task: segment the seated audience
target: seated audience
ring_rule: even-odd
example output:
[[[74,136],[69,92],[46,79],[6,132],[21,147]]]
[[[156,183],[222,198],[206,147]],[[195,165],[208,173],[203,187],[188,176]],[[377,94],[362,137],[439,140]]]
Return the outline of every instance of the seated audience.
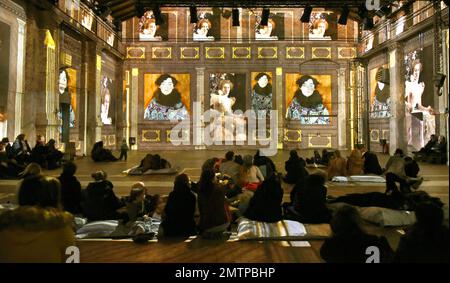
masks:
[[[285,163],[286,176],[284,178],[284,182],[288,183],[289,184],[295,184],[299,181],[298,180],[303,178],[308,175],[308,174],[305,168],[306,164],[306,162],[302,159],[304,158],[299,157],[296,150],[291,150],[290,153],[290,158]]]
[[[368,151],[366,151],[363,155],[364,163],[363,168],[364,174],[369,174],[380,175],[383,173],[376,154],[372,152]]]
[[[60,185],[58,179],[38,175],[26,179],[19,185],[18,198],[19,207],[17,209],[6,211],[0,214],[0,262],[19,263],[63,263],[68,256],[65,253],[67,247],[75,245],[75,238],[73,228],[73,217],[70,213],[60,210],[61,205],[60,200]]]
[[[206,238],[214,238],[223,234],[228,228],[230,220],[230,217],[227,204],[225,198],[225,194],[223,190],[219,185],[216,180],[214,171],[210,170],[206,170],[202,172],[199,184],[198,204],[200,216],[199,223],[199,230],[202,236]]]
[[[180,174],[175,179],[173,191],[169,195],[165,208],[165,213],[161,225],[162,231],[162,236],[178,236],[183,237],[197,234],[195,220],[194,218],[196,206],[196,197],[192,191],[191,192],[189,177],[185,174]]]
[[[446,138],[443,136],[439,136],[439,138],[438,142],[432,149],[430,156],[431,161],[434,162],[434,160],[438,160],[436,161],[444,165],[447,161],[447,145]]]
[[[81,207],[81,184],[75,176],[76,171],[78,167],[72,162],[70,161],[64,164],[62,173],[58,178],[61,184],[61,200],[63,208],[67,211],[73,214],[82,214]]]
[[[10,143],[9,139],[6,137],[4,138],[3,138],[1,142],[2,142],[5,148],[5,151],[7,155],[8,159],[13,159],[14,157],[14,150],[11,144]]]
[[[329,160],[328,173],[328,179],[331,181],[333,177],[338,176],[347,176],[347,164],[346,160],[342,157],[339,150],[336,150],[332,155],[330,161]]]
[[[331,216],[331,214],[326,205],[327,188],[325,187],[326,173],[316,172],[307,177],[304,183],[297,183],[294,190],[295,190],[293,206],[291,210],[293,218],[298,221],[304,223],[329,223]]]
[[[120,219],[125,216],[116,211],[123,206],[123,205],[116,196],[113,190],[113,185],[110,181],[106,180],[107,176],[106,172],[102,171],[97,171],[91,175],[95,181],[88,184],[87,188],[82,193],[82,200],[81,204],[83,215],[91,221]]]
[[[132,222],[136,221],[138,218],[143,217],[147,213],[145,204],[146,190],[145,186],[143,186],[141,182],[140,182],[133,184],[131,189],[130,194],[126,201],[126,210],[128,215],[128,219],[131,223]]]
[[[277,172],[276,167],[272,160],[266,156],[262,155],[261,156],[260,150],[257,150],[257,151],[253,158],[253,164],[258,167],[259,167],[263,176],[266,176],[270,174],[270,172]]]
[[[31,154],[31,161],[38,164],[43,168],[47,168],[47,160],[48,150],[44,143],[44,139],[41,135],[37,135],[35,147],[32,149]]]
[[[46,157],[47,169],[51,170],[60,167],[62,158],[63,158],[63,153],[55,147],[56,142],[54,139],[50,139],[46,145],[47,155]]]
[[[360,150],[356,149],[354,149],[348,158],[347,163],[347,173],[349,176],[356,175],[363,175],[364,159],[363,161],[362,156]]]
[[[399,200],[404,197],[401,195],[411,192],[410,186],[413,185],[417,189],[422,182],[424,178],[415,178],[411,176],[407,176],[405,169],[405,161],[402,149],[397,149],[394,154],[394,156],[390,157],[386,165],[385,173],[386,179],[386,193]],[[397,181],[400,185],[400,191],[396,184]],[[408,171],[413,171],[412,169]]]
[[[34,176],[37,176],[42,174],[42,170],[40,165],[36,163],[30,163],[25,167],[24,171],[19,174],[19,176],[23,179]]]
[[[283,197],[283,190],[281,186],[279,178],[275,173],[271,173],[262,183],[256,191],[253,196],[250,200],[247,208],[245,211],[244,216],[249,219],[256,221],[269,222],[277,222],[282,220],[282,212],[281,205]]]
[[[14,150],[14,159],[20,164],[25,164],[25,165],[31,162],[31,149],[26,139],[25,138],[25,134],[19,134],[14,142],[12,146],[13,152]]]
[[[313,157],[308,159],[308,157],[306,160],[307,164],[320,164],[322,159],[322,158],[319,153],[318,150],[314,150],[314,155]]]
[[[319,164],[323,165],[328,166],[329,161],[331,152],[328,152],[327,149],[323,149],[322,152],[322,157],[319,163]]]
[[[229,151],[228,151],[225,156],[225,160],[222,161],[219,170],[220,172],[223,176],[231,178],[234,183],[237,183],[241,166],[235,162],[233,161],[234,153],[235,152]]]
[[[104,148],[103,140],[95,143],[91,152],[91,157],[95,162],[108,161],[117,161],[118,159],[113,155],[111,150],[107,149]]]
[[[366,253],[368,247],[373,246],[377,247],[379,249],[380,261],[382,263],[388,262],[391,260],[393,252],[387,240],[384,236],[380,237],[368,234],[362,229],[361,224],[362,221],[357,209],[351,206],[345,205],[335,212],[331,221],[330,225],[333,233],[332,238],[326,239],[320,250],[321,257],[328,263],[365,263],[371,255]]]
[[[430,137],[430,139],[424,147],[419,150],[419,153],[423,154],[428,155],[432,152],[432,148],[436,146],[438,143],[438,137],[434,134],[433,133]]]
[[[256,190],[258,186],[264,179],[263,175],[260,170],[256,165],[253,165],[253,158],[251,155],[248,155],[244,156],[244,163],[241,169],[240,181],[239,182],[242,188],[244,188],[250,190]]]
[[[4,143],[2,141],[0,144],[0,179],[18,178],[19,174],[24,170],[24,167],[17,164],[16,160],[8,157],[8,154],[4,147]]]
[[[205,161],[202,166],[201,169],[202,172],[205,171],[211,170],[212,171],[215,173],[218,173],[218,171],[215,166],[216,164],[217,158],[210,158]]]
[[[401,237],[394,259],[395,262],[424,263],[440,262],[445,263],[449,263],[449,231],[448,227],[443,226],[443,212],[441,207],[431,202],[422,202],[416,208],[415,213],[417,221],[410,229],[408,229],[406,234]]]
[[[241,155],[235,155],[234,160],[234,162],[240,165],[243,165],[243,159]]]

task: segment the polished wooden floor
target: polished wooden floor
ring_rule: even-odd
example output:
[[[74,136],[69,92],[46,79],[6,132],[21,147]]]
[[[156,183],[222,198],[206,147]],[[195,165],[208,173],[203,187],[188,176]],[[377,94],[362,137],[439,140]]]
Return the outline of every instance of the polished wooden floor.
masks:
[[[212,262],[264,263],[269,262],[322,262],[319,253],[322,241],[310,241],[306,243],[289,241],[252,241],[238,242],[230,240],[217,241],[196,238],[185,240],[173,240],[161,242],[150,242],[141,246],[127,240],[114,241],[104,240],[93,240],[77,241],[80,248],[82,262]],[[120,161],[112,163],[95,163],[88,157],[80,157],[75,161],[78,166],[77,176],[84,187],[91,181],[90,174],[97,170],[105,170],[109,175],[108,179],[112,181],[117,195],[127,195],[132,184],[138,181],[144,181],[152,194],[167,194],[172,190],[174,175],[126,176],[121,172],[139,163],[146,152],[129,152],[128,161]],[[173,165],[181,167],[182,172],[186,173],[195,181],[199,179],[201,165],[207,158],[224,156],[225,151],[171,151],[157,152],[163,157],[170,161]],[[420,189],[427,191],[430,195],[438,197],[448,205],[449,201],[449,173],[447,165],[437,165],[420,163],[420,173],[425,179]],[[384,184],[360,184],[356,183],[344,184],[328,183],[328,194],[334,196],[344,195],[349,193],[368,192],[385,192]],[[365,228],[371,233],[386,236],[395,250],[402,232],[400,227],[384,228],[366,223]],[[0,202],[15,201],[15,196],[18,180],[0,180]],[[272,157],[279,171],[284,172],[284,162],[289,158],[289,151],[280,150],[277,155]],[[283,183],[284,195],[284,201],[288,201],[291,186]],[[312,157],[312,150],[300,150],[299,154],[303,157]],[[379,160],[383,167],[389,156],[379,154]],[[61,169],[45,172],[53,176],[59,176]],[[254,154],[254,151],[240,150],[236,154]]]

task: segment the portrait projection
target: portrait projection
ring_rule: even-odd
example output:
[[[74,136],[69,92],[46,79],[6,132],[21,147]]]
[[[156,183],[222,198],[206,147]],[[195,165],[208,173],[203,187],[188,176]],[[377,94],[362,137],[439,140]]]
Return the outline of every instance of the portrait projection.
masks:
[[[284,14],[270,14],[269,19],[267,25],[261,25],[261,15],[257,14],[255,24],[255,40],[284,40]]]
[[[102,123],[105,125],[109,125],[113,124],[114,112],[113,102],[114,98],[114,87],[113,80],[109,77],[105,75],[102,77],[101,84],[101,109],[100,114]]]
[[[144,74],[144,120],[184,120],[189,118],[190,104],[190,74],[166,74]]]
[[[197,14],[198,22],[193,24],[192,23],[193,31],[193,41],[209,41],[220,40],[220,16],[221,15],[207,12],[202,12]]]
[[[370,100],[371,104],[370,109],[370,118],[390,118],[390,95],[389,76],[389,72],[388,65],[383,65],[383,66],[376,68],[370,70]]]
[[[286,74],[286,107],[287,105],[286,119],[291,120],[296,120],[305,125],[326,125],[330,124],[330,116],[332,112],[331,105],[331,95],[332,91],[331,86],[331,75],[312,75]]]
[[[94,17],[93,16],[89,10],[85,10],[83,7],[81,10],[81,25],[87,29],[90,30],[92,30],[92,26]]]
[[[242,134],[234,136],[234,131],[237,126],[245,125],[245,121],[243,115],[234,113],[237,110],[241,110],[243,114],[246,109],[245,98],[246,74],[226,73],[211,73],[209,82],[210,88],[210,106],[214,116],[221,119],[221,123],[212,119],[211,124],[214,128],[215,138],[223,139],[223,138],[235,140],[245,140],[246,136]],[[232,127],[225,129],[224,125],[226,123]],[[218,136],[217,133],[221,133]]]
[[[10,47],[10,26],[0,21],[0,82],[1,80],[0,89],[0,110],[7,110],[7,104],[9,84],[9,77]]]
[[[252,110],[254,110],[260,120],[268,117],[270,117],[270,111],[273,105],[272,102],[273,97],[272,92],[272,72],[251,72],[252,84],[252,91],[251,98]]]
[[[66,107],[64,106],[68,104],[69,110],[64,112],[62,108],[59,113],[59,118],[63,120],[63,125],[67,120],[71,128],[75,127],[75,115],[77,107],[77,97],[76,93],[77,89],[77,71],[72,68],[63,68],[59,70],[58,89],[61,98],[59,98],[61,107]]]
[[[161,23],[157,22],[155,17],[152,11],[148,11],[140,18],[138,27],[139,33],[139,39],[142,41],[159,41],[168,40],[168,18],[167,14],[161,13],[161,17],[163,21]]]
[[[337,27],[336,25],[337,19],[335,14],[330,12],[312,12],[311,15],[309,25],[309,40],[335,40],[337,37]]]
[[[435,119],[433,107],[434,103],[433,67],[433,55],[432,47],[431,46],[418,50],[405,55],[404,59],[405,73],[405,87],[406,125],[408,145],[418,150],[424,146],[425,142],[429,140],[431,135],[435,133]]]

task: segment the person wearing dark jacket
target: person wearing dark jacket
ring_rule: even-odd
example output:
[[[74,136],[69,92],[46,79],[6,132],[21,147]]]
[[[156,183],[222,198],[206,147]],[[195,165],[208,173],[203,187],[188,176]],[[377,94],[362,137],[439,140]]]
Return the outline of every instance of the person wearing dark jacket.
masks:
[[[83,192],[81,205],[84,217],[87,217],[90,221],[119,219],[123,217],[116,211],[120,208],[124,206],[123,205],[116,196],[113,190],[113,185],[110,181],[106,180],[107,174],[103,171],[98,171],[92,174],[95,181],[88,184],[87,188]]]
[[[336,211],[332,219],[330,224],[333,234],[331,238],[325,240],[320,250],[321,257],[328,263],[352,263],[379,262],[383,263],[392,261],[393,252],[387,240],[384,236],[380,237],[368,234],[362,229],[361,224],[362,220],[356,208],[346,205]],[[379,254],[379,259],[371,258],[369,247],[374,247],[378,248]]]
[[[74,176],[78,167],[74,163],[69,161],[69,162],[65,163],[63,167],[63,172],[58,178],[61,184],[61,200],[64,210],[69,212],[73,214],[81,214],[81,185],[77,178]]]
[[[368,151],[363,154],[364,164],[363,166],[364,174],[370,174],[381,175],[383,172],[377,157],[374,153]]]
[[[55,147],[56,142],[54,139],[50,139],[46,145],[47,153],[46,159],[47,167],[50,170],[58,168],[60,166],[62,158],[63,158],[63,153]]]
[[[92,149],[91,154],[91,158],[92,158],[94,162],[109,161],[117,161],[118,159],[113,155],[111,150],[107,149],[104,148],[103,140],[95,143]]]
[[[246,218],[256,221],[269,222],[273,223],[282,220],[282,212],[281,205],[283,197],[283,190],[281,186],[279,178],[276,174],[273,173],[265,179],[258,188],[255,192],[253,196],[250,200],[248,207],[244,214]]]
[[[331,214],[326,205],[326,201],[327,189],[324,185],[326,179],[323,173],[314,173],[309,175],[304,182],[300,182],[296,184],[293,207],[295,211],[298,221],[305,223],[329,223],[331,216]]]
[[[275,165],[271,159],[266,156],[262,155],[261,156],[260,150],[257,150],[256,154],[254,156],[253,161],[253,165],[257,166],[258,167],[264,166],[266,167],[265,172],[262,172],[264,176],[265,177],[270,175],[272,171],[273,172],[277,172]]]
[[[415,213],[417,221],[400,240],[396,253],[394,257],[394,262],[427,263],[437,262],[448,263],[449,261],[449,229],[442,225],[443,219],[443,209],[433,202],[428,201],[418,204]]]
[[[196,233],[196,224],[194,218],[196,203],[196,198],[194,194],[190,189],[189,178],[186,174],[180,174],[175,179],[173,191],[169,195],[165,208],[165,215],[161,224],[163,232],[163,236],[178,236],[183,237],[197,234]]]
[[[298,180],[303,178],[308,175],[308,173],[305,168],[306,164],[306,163],[303,158],[299,157],[296,150],[291,150],[290,154],[290,158],[285,163],[286,176],[284,177],[284,181],[289,184],[295,184],[299,181]]]

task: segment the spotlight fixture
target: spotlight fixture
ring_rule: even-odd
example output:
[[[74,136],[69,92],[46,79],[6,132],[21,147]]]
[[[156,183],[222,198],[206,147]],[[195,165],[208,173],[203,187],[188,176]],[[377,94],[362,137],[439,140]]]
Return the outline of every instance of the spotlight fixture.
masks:
[[[304,9],[303,14],[301,18],[301,22],[306,23],[310,22],[311,13],[312,11],[312,7],[309,5],[307,5]]]
[[[345,6],[343,8],[340,16],[338,22],[341,25],[346,25],[347,23],[347,21],[349,13],[349,9],[347,5],[343,5]]]
[[[160,25],[164,24],[164,19],[162,18],[161,11],[159,6],[156,6],[153,10],[153,14],[155,18],[155,21],[156,25]]]
[[[197,23],[198,21],[197,12],[197,8],[195,6],[191,6],[190,9],[190,23]]]
[[[239,10],[237,8],[233,8],[235,9],[232,9],[232,26],[240,26],[239,14]]]
[[[268,24],[268,22],[270,14],[270,10],[268,8],[264,8],[262,12],[262,15],[260,23],[261,26],[267,26]]]

